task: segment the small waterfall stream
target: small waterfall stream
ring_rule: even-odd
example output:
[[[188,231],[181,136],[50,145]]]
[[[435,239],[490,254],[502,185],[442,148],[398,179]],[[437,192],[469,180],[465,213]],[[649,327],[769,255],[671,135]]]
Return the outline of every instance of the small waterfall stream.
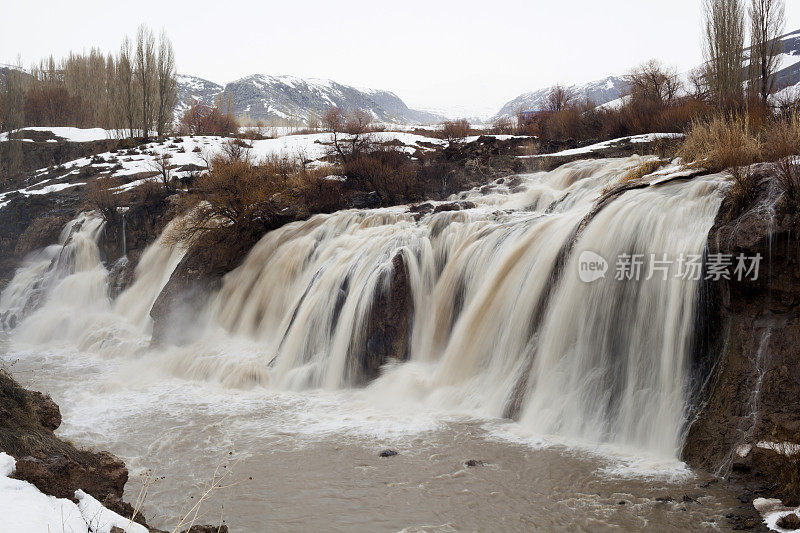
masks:
[[[422,214],[403,208],[343,211],[291,224],[265,235],[239,268],[229,274],[202,314],[192,345],[161,348],[155,363],[171,374],[238,387],[257,385],[275,389],[338,389],[356,386],[360,358],[372,342],[366,334],[380,296],[397,283],[397,261],[402,261],[408,296],[409,337],[402,362],[387,365],[367,390],[382,397],[412,397],[417,401],[482,416],[501,417],[517,401],[520,424],[535,431],[590,442],[603,442],[668,457],[678,456],[686,419],[692,332],[700,282],[674,276],[649,275],[645,266],[639,280],[614,279],[618,258],[637,254],[676,257],[702,253],[720,202],[724,178],[713,175],[626,191],[592,218],[572,243],[577,228],[601,194],[644,160],[633,158],[574,162],[552,171],[524,175],[461,194],[457,199],[471,202],[475,207]],[[62,244],[45,250],[19,271],[0,299],[0,312],[7,327],[15,326],[15,341],[36,345],[58,342],[119,357],[146,351],[152,324],[148,312],[183,255],[184,248],[165,246],[171,227],[141,256],[134,283],[112,302],[107,296],[105,272],[93,239],[103,222],[84,214],[66,229]],[[578,276],[584,252],[591,252],[606,261],[606,276],[587,283]],[[72,246],[87,245],[66,271],[59,259]],[[42,294],[40,305],[29,304],[33,294]],[[573,245],[565,261],[559,254]]]

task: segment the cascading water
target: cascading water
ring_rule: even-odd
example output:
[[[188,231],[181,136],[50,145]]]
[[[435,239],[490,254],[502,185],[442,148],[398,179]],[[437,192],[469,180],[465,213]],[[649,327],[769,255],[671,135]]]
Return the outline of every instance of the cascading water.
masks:
[[[687,404],[687,374],[698,283],[673,277],[623,281],[614,280],[614,263],[621,254],[701,254],[720,202],[723,180],[719,175],[680,180],[625,192],[585,222],[600,195],[643,161],[639,158],[571,162],[560,169],[506,179],[455,198],[473,203],[474,208],[417,214],[404,208],[344,211],[288,225],[264,236],[240,267],[225,277],[221,290],[211,299],[192,345],[161,348],[155,363],[186,378],[214,380],[229,386],[259,385],[277,389],[344,388],[358,383],[359,361],[372,341],[365,332],[381,296],[397,284],[397,264],[401,262],[407,287],[410,340],[402,355],[408,361],[387,366],[366,392],[380,396],[405,397],[478,415],[503,417],[511,403],[518,402],[520,423],[542,434],[554,434],[591,442],[605,442],[675,458],[681,442]],[[18,326],[16,337],[30,343],[70,340],[95,351],[128,344],[141,351],[146,344],[150,325],[149,310],[184,252],[165,246],[164,235],[142,255],[133,285],[112,302],[96,287],[80,296],[88,312],[76,316],[73,298],[56,297],[76,288],[62,278],[48,294],[47,302]],[[611,263],[606,277],[590,283],[578,279],[578,262],[583,251],[591,251]],[[20,295],[34,292],[24,280],[35,276],[33,265],[21,271],[3,295],[3,310],[20,309]],[[98,280],[105,276],[97,258]]]
[[[104,224],[101,218],[84,213],[66,225],[59,238],[59,244],[53,245],[31,254],[0,296],[0,314],[5,328],[14,327],[20,319],[47,300],[54,305],[67,302],[79,306],[103,297],[105,289],[101,270],[100,255],[96,243]]]
[[[114,300],[109,297],[109,273],[103,264],[97,243],[104,225],[103,219],[92,213],[82,213],[79,217],[69,223],[61,234],[60,244],[51,246],[33,255],[26,265],[19,269],[0,297],[0,313],[7,327],[15,327],[14,338],[25,344],[65,343],[85,350],[118,352],[121,346],[128,346],[128,352],[140,350],[147,346],[152,323],[148,312],[185,252],[182,245],[169,246],[165,244],[178,220],[168,225],[158,240],[143,253],[136,269],[134,283]]]

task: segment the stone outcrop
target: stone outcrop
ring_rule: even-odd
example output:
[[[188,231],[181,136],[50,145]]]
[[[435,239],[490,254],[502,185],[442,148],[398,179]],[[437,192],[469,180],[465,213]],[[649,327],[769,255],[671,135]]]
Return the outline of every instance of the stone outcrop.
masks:
[[[60,409],[48,396],[24,389],[4,372],[0,372],[0,449],[17,459],[16,477],[28,481],[45,493],[64,498],[73,498],[75,490],[82,489],[102,502],[109,494],[121,498],[128,476],[128,472],[123,462],[108,452],[95,452],[79,449],[55,436],[53,432],[61,423]]]
[[[758,280],[723,280],[708,287],[704,305],[698,321],[698,330],[706,329],[706,338],[697,343],[701,349],[695,361],[695,376],[702,379],[696,410],[686,439],[683,456],[690,465],[742,481],[758,493],[780,494],[782,473],[789,467],[786,455],[767,447],[759,447],[758,442],[800,442],[800,257],[800,247],[797,230],[800,219],[774,189],[774,179],[770,179],[771,167],[759,166],[756,176],[760,179],[758,197],[747,203],[747,208],[737,210],[731,196],[724,201],[709,237],[708,253],[762,255]]]
[[[392,360],[404,361],[408,358],[410,330],[413,318],[413,306],[409,275],[402,254],[397,254],[392,261],[392,269],[387,274],[388,278],[379,283],[378,294],[375,299],[364,330],[365,340],[361,353],[353,353],[351,371],[355,383],[368,381],[377,377],[381,366]]]
[[[223,276],[238,266],[250,250],[264,234],[259,231],[239,231],[235,233],[223,230],[211,231],[202,236],[188,251],[175,270],[153,305],[150,314],[154,322],[152,342],[155,346],[164,342],[179,343],[190,340],[184,336],[185,330],[182,325],[192,323],[209,295],[220,287]]]

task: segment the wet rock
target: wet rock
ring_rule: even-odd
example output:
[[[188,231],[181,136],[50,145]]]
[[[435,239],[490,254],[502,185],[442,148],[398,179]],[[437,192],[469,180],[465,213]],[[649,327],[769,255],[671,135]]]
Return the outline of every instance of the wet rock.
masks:
[[[215,526],[209,525],[193,525],[188,529],[181,532],[182,533],[228,533],[228,526],[223,524]]]
[[[697,499],[691,496],[684,494],[682,498],[682,502],[687,503],[697,503],[698,501]]]
[[[70,221],[71,217],[62,215],[51,215],[35,218],[20,236],[15,246],[14,253],[21,258],[36,250],[52,244],[56,244],[60,235],[66,224]]]
[[[37,391],[29,391],[29,401],[33,404],[34,410],[39,420],[40,424],[51,431],[55,431],[61,424],[62,419],[59,406],[51,399],[49,395],[45,395]]]
[[[768,496],[782,494],[781,480],[789,468],[787,456],[747,444],[762,441],[795,443],[800,420],[800,362],[796,349],[800,342],[800,317],[796,312],[800,296],[800,240],[796,239],[800,217],[778,193],[774,168],[770,165],[756,165],[753,170],[755,192],[752,199],[743,203],[731,195],[725,198],[708,238],[708,253],[750,257],[761,256],[758,279],[730,279],[704,285],[698,310],[696,348],[691,362],[695,411],[689,415],[691,422],[681,457],[692,467],[722,474],[749,490]],[[758,414],[753,413],[752,401],[758,386]]]
[[[468,467],[474,467],[485,466],[486,463],[482,460],[470,459],[463,464]]]
[[[779,528],[790,530],[795,530],[800,529],[800,517],[795,513],[791,513],[781,517],[776,524]]]
[[[42,492],[62,498],[73,498],[75,490],[80,488],[90,493],[105,496],[111,494],[121,497],[128,478],[128,472],[123,462],[119,459],[107,452],[100,452],[95,456],[96,461],[92,464],[80,464],[74,459],[62,454],[58,454],[40,459],[31,456],[27,456],[17,459],[15,477],[26,480],[36,486]]]
[[[397,451],[389,449],[384,449],[386,450],[381,451],[379,455],[381,457],[390,457],[399,455]]]
[[[365,332],[366,341],[361,351],[353,351],[352,357],[350,381],[357,384],[371,380],[378,376],[381,367],[392,360],[403,361],[408,359],[410,330],[413,310],[409,275],[402,254],[398,254],[392,259],[392,269],[384,274],[389,278],[384,282],[378,283],[378,292],[373,299],[372,307],[368,316]]]
[[[0,449],[17,459],[15,477],[32,483],[44,493],[65,498],[72,498],[76,489],[82,489],[101,501],[110,493],[121,497],[129,474],[123,462],[108,452],[95,452],[80,450],[55,436],[53,430],[61,424],[60,409],[49,397],[23,388],[4,372],[0,371]]]
[[[429,214],[433,212],[434,208],[433,204],[427,202],[424,203],[418,204],[410,207],[408,212],[423,214]]]
[[[354,194],[351,200],[351,207],[357,209],[370,209],[380,207],[381,203],[380,198],[376,192],[373,191],[368,193],[364,192]]]
[[[191,326],[196,323],[197,316],[202,310],[208,296],[220,286],[222,276],[237,267],[264,233],[255,229],[239,231],[234,235],[224,229],[206,233],[189,249],[174,271],[151,308],[150,315],[153,320],[152,344],[179,344],[190,341],[194,332]]]
[[[470,201],[462,201],[458,202],[453,202],[441,204],[436,206],[433,211],[435,213],[457,211],[468,209],[472,209],[476,207],[476,204]]]

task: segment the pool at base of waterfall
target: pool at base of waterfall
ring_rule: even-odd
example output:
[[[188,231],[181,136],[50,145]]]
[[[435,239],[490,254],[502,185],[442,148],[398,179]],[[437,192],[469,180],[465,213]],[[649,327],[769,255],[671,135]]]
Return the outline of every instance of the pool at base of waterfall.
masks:
[[[692,472],[677,460],[649,457],[630,451],[538,437],[514,422],[430,407],[431,403],[393,396],[378,384],[363,389],[340,391],[276,392],[261,388],[229,389],[211,383],[137,373],[127,363],[69,349],[5,350],[0,363],[25,385],[51,394],[61,407],[64,419],[59,435],[81,445],[109,450],[125,459],[132,474],[126,490],[127,501],[135,501],[146,484],[145,516],[151,524],[170,531],[203,495],[210,483],[221,485],[202,501],[200,523],[226,523],[232,532],[285,531],[636,531],[729,530],[727,516],[743,506],[722,483]]]

